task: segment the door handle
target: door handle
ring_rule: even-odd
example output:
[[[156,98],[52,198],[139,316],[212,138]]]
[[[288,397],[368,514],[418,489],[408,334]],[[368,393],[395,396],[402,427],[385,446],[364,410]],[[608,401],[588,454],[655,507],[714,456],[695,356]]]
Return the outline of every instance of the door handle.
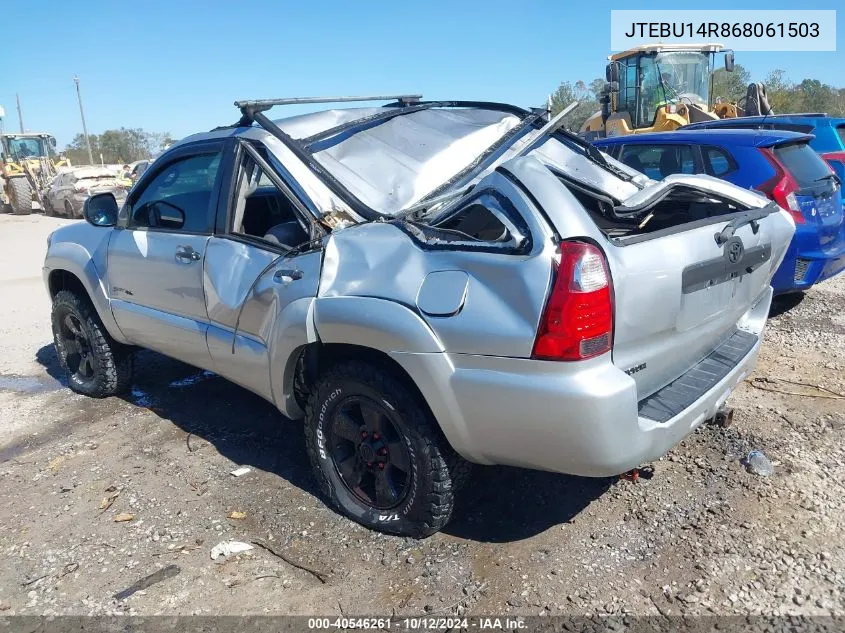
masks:
[[[201,259],[201,254],[190,246],[180,246],[176,249],[175,258],[182,263],[191,263]]]
[[[273,281],[276,283],[280,283],[287,284],[293,281],[301,279],[303,275],[302,271],[298,269],[282,269],[276,271],[273,276]]]

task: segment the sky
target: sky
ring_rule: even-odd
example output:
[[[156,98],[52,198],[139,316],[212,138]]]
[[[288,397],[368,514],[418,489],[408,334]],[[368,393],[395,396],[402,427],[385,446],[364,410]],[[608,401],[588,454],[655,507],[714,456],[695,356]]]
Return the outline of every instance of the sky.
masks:
[[[82,129],[73,78],[78,75],[89,134],[120,127],[142,128],[151,132],[168,132],[176,138],[238,120],[233,100],[314,95],[422,93],[426,99],[464,99],[505,101],[524,106],[540,106],[560,82],[602,78],[610,44],[610,10],[632,8],[630,2],[608,2],[427,0],[423,2],[311,0],[264,2],[171,0],[15,3],[14,12],[3,11],[3,48],[15,61],[0,66],[0,103],[5,109],[4,129],[18,131],[15,95],[19,93],[26,130],[53,132],[61,149]],[[737,52],[736,60],[751,71],[753,80],[762,80],[770,69],[782,68],[793,82],[809,77],[837,86],[845,86],[845,7],[840,0],[812,0],[800,8],[839,9],[836,52],[819,53]],[[798,2],[742,2],[731,9],[795,9]],[[639,8],[663,9],[665,2],[639,1]],[[10,19],[22,26],[8,29]],[[285,109],[291,115],[304,109]]]

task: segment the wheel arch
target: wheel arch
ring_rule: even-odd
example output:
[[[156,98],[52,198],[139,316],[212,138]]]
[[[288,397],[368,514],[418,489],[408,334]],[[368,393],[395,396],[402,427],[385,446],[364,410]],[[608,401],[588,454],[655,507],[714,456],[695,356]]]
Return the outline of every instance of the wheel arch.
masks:
[[[444,438],[454,450],[450,437],[431,405],[430,399],[431,393],[427,396],[420,387],[411,372],[396,358],[384,351],[358,344],[344,343],[327,343],[319,341],[302,346],[294,356],[290,365],[289,387],[294,395],[296,402],[304,412],[305,402],[322,374],[334,365],[353,360],[366,362],[386,370],[404,386],[416,398],[429,414]]]
[[[354,358],[367,360],[390,368],[426,407],[439,430],[455,451],[473,461],[484,461],[472,453],[458,407],[449,392],[448,383],[453,369],[441,341],[428,325],[412,310],[406,306],[390,300],[372,297],[319,297],[314,301],[312,314],[315,341],[301,346],[289,357],[284,370],[284,392],[293,396],[287,399],[285,414],[294,418],[303,416],[305,399],[322,371],[332,363]]]
[[[83,268],[68,260],[57,262],[48,257],[45,267],[45,279],[51,301],[60,290],[68,290],[78,294],[91,304],[108,332],[117,341],[125,344],[129,343],[119,328],[112,314],[107,294],[102,281],[93,269],[93,263],[89,260],[85,267]]]

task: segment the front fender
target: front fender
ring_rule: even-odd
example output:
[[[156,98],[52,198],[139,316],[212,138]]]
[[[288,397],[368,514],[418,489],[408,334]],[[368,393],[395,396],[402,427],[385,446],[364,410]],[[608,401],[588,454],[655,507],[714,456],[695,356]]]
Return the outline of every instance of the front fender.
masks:
[[[316,331],[321,342],[351,344],[367,347],[387,353],[398,352],[433,353],[444,351],[444,346],[427,324],[413,311],[401,304],[388,300],[369,297],[338,296],[334,297],[318,297],[314,303],[314,322]]]
[[[104,239],[93,253],[77,242],[54,242],[50,247],[46,256],[43,271],[44,280],[49,292],[49,279],[52,272],[59,271],[65,271],[72,274],[80,280],[105,328],[116,341],[126,344],[130,343],[123,334],[117,324],[112,313],[106,285],[95,262],[96,258],[101,257],[103,267],[106,261],[108,239]]]

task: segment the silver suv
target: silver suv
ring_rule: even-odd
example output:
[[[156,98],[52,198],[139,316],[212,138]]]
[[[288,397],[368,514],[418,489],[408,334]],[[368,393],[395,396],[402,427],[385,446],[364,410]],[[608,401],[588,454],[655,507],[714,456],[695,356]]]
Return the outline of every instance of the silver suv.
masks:
[[[772,294],[769,284],[795,229],[789,215],[759,195],[706,176],[674,175],[656,183],[608,157],[564,129],[544,111],[486,102],[425,102],[405,95],[381,107],[335,109],[272,121],[265,113],[270,107],[306,99],[238,102],[242,117],[236,124],[184,139],[155,161],[119,208],[110,193],[91,197],[85,207],[86,223],[61,228],[51,235],[43,273],[50,294],[55,345],[74,391],[96,397],[115,395],[130,384],[132,349],[146,347],[221,375],[270,400],[286,417],[305,420],[306,447],[322,491],[343,513],[371,528],[411,536],[429,535],[447,524],[468,463],[504,464],[589,476],[610,476],[657,458],[717,412],[755,363]]]

